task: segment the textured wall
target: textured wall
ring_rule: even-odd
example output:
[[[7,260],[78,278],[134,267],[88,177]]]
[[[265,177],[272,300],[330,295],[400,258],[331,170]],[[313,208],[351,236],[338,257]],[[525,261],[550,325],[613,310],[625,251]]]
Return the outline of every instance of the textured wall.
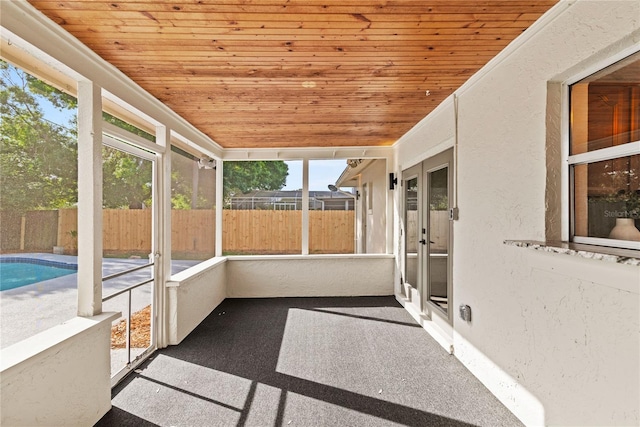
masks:
[[[3,350],[0,358],[2,366],[0,407],[1,419],[0,424],[8,426],[85,426],[95,424],[111,407],[110,360],[109,338],[112,320],[119,317],[119,313],[104,313],[91,318],[75,318],[35,336],[31,337]]]
[[[452,147],[454,143],[455,133],[455,119],[453,95],[444,101],[429,115],[420,122],[411,130],[400,139],[396,145],[397,150],[396,157],[397,163],[401,169],[405,169],[448,148]]]
[[[173,276],[167,284],[168,292],[168,323],[169,339],[168,344],[173,345],[178,344],[227,297],[226,283],[227,277],[226,262],[225,258],[213,258],[196,265]]]
[[[386,209],[387,199],[388,177],[386,173],[386,160],[377,160],[363,171],[361,181],[363,183],[368,183],[370,195],[372,198],[372,209],[363,208],[367,210],[366,217],[366,236],[363,237],[366,241],[366,250],[364,253],[386,253]]]
[[[227,264],[227,291],[229,297],[244,298],[257,297],[343,296],[393,295],[393,286],[394,258],[390,255],[374,255],[334,256],[326,255],[324,256],[270,257],[229,257]]]
[[[640,41],[640,1],[581,1],[561,3],[556,16],[534,30],[519,48],[493,62],[489,70],[458,91],[457,189],[460,214],[454,225],[453,306],[469,304],[474,312],[471,324],[454,318],[454,354],[527,424],[592,425],[637,425],[640,421],[639,371],[640,355],[639,329],[640,271],[635,267],[508,247],[501,242],[507,239],[543,239],[559,235],[557,146],[548,146],[557,136],[558,124],[547,116],[560,108],[546,103],[559,101],[557,94],[547,94],[551,82],[564,80]],[[451,107],[445,105],[435,116],[429,116],[400,141],[396,158],[403,169],[433,154],[434,147],[447,148],[442,139],[455,134],[454,122],[447,113]],[[547,126],[556,128],[548,133]]]

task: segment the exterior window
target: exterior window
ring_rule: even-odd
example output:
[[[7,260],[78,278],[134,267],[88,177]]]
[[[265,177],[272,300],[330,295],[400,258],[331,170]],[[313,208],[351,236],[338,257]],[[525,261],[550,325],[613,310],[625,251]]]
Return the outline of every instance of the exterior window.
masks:
[[[640,53],[636,53],[570,86],[570,138],[569,155],[571,202],[571,228],[572,240],[576,242],[635,249],[640,249],[640,159]]]

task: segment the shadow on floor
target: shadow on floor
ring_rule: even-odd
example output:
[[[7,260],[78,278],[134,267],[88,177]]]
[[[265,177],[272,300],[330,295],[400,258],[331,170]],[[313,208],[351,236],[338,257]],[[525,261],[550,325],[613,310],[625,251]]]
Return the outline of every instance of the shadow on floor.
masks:
[[[180,344],[159,351],[113,391],[113,409],[96,425],[247,426],[323,426],[327,425],[374,426],[402,425],[419,426],[520,425],[519,421],[454,358],[446,353],[408,314],[392,297],[227,299]]]

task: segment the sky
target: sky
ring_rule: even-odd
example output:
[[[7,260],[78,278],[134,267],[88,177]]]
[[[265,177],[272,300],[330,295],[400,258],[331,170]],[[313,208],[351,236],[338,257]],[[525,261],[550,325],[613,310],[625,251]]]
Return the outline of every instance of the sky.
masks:
[[[64,110],[62,111],[55,108],[49,101],[42,97],[38,97],[41,107],[42,107],[45,119],[49,121],[57,124],[62,126],[69,127],[71,118],[77,113],[77,110]]]
[[[68,127],[71,119],[76,113],[76,110],[60,110],[56,108],[44,97],[35,95],[44,114],[44,118],[49,121],[62,126]],[[8,72],[9,70],[9,78],[13,83],[20,84],[21,80],[13,66],[9,65]]]
[[[333,159],[329,160],[311,160],[309,163],[309,190],[314,191],[328,191],[328,184],[334,184],[347,166],[346,159],[340,159],[338,160]],[[289,166],[289,174],[284,190],[297,190],[302,188],[302,161],[286,161]]]

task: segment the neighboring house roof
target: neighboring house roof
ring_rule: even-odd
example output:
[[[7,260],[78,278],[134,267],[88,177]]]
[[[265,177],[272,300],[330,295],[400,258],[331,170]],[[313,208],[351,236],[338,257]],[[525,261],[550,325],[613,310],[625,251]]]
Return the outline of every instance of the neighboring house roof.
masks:
[[[233,196],[234,199],[241,198],[274,198],[291,199],[302,198],[302,190],[268,191],[260,190],[258,191],[254,191],[247,193]],[[309,197],[317,199],[339,199],[343,200],[352,198],[352,196],[340,192],[324,191],[309,191]]]
[[[232,209],[294,209],[298,210],[302,208],[302,191],[256,191],[232,197],[230,203]],[[343,192],[321,191],[309,191],[309,208],[313,210],[354,210],[354,205],[355,197]]]

